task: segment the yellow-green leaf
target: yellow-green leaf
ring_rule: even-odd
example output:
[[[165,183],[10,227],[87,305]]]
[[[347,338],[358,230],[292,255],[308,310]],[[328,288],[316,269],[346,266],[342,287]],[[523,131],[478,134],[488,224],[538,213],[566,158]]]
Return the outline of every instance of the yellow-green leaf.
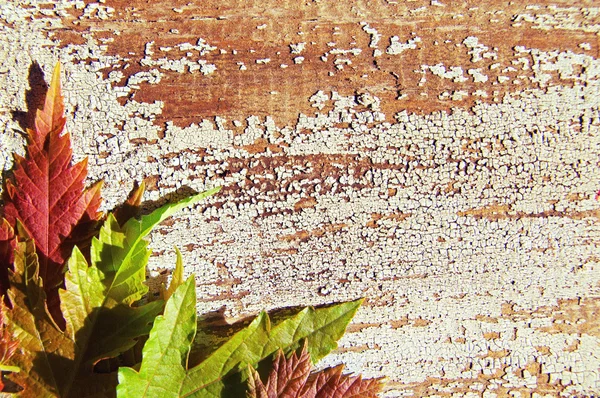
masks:
[[[165,288],[164,283],[161,287],[161,298],[164,300],[168,300],[179,286],[184,283],[183,263],[182,257],[181,253],[177,247],[175,247],[176,257],[176,265],[172,275],[170,283],[168,288]]]
[[[145,270],[151,251],[147,248],[148,242],[143,238],[148,235],[155,226],[181,209],[196,203],[219,191],[220,187],[212,189],[192,196],[175,203],[168,204],[139,219],[130,218],[121,228],[113,215],[109,215],[101,230],[98,238],[93,240],[91,253],[92,261],[106,276],[105,283],[109,291],[108,296],[119,302],[133,303],[141,298],[148,290],[145,284]]]
[[[139,372],[130,368],[119,368],[119,385],[117,389],[117,397],[123,397],[152,398],[157,397],[166,398],[179,396],[179,391],[186,375],[187,358],[191,344],[195,335],[196,327],[195,287],[193,278],[189,278],[185,283],[178,287],[166,304],[164,315],[157,317],[143,350],[143,360]]]

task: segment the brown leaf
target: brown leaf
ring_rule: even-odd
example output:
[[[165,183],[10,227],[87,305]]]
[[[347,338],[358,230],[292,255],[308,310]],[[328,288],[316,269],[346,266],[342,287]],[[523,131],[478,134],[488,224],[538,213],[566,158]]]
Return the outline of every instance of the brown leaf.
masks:
[[[272,369],[264,385],[259,374],[250,366],[250,375],[248,379],[249,389],[247,394],[248,398],[339,398],[356,397],[367,398],[376,397],[381,390],[381,379],[373,379],[363,380],[361,376],[351,376],[342,374],[343,365],[338,366],[310,374],[311,366],[311,360],[305,343],[299,356],[294,352],[287,360],[281,349],[274,360]]]
[[[290,358],[286,359],[283,351],[279,350],[273,363],[273,368],[268,378],[266,385],[262,383],[259,375],[252,367],[251,370],[252,375],[249,379],[250,387],[250,396],[260,398],[280,397],[291,398],[297,397],[304,386],[309,376],[311,368],[311,361],[305,345],[299,357],[294,352]]]
[[[316,373],[312,374],[308,381],[302,397],[329,398],[375,398],[382,389],[381,379],[362,379],[361,375],[355,376],[351,376],[342,374],[344,366],[339,365],[333,368],[328,368]]]
[[[117,383],[117,373],[101,374],[94,371],[94,365],[101,359],[114,358],[134,345],[137,338],[147,335],[156,316],[163,308],[163,303],[155,302],[136,307],[131,307],[108,297],[103,273],[93,264],[89,265],[76,247],[67,265],[65,277],[65,289],[59,289],[61,311],[65,321],[64,331],[59,327],[50,315],[47,308],[43,286],[38,270],[37,254],[31,239],[19,240],[15,253],[14,270],[9,272],[11,286],[7,292],[14,308],[6,313],[8,330],[19,343],[18,352],[8,361],[8,365],[18,367],[21,371],[10,376],[11,380],[23,389],[23,396],[29,397],[50,396],[71,397],[114,396]]]
[[[123,204],[116,209],[114,213],[115,217],[120,225],[124,225],[130,218],[137,217],[139,214],[139,210],[145,189],[145,184],[143,181],[140,185],[136,182],[127,199]]]
[[[64,371],[64,364],[73,359],[74,345],[59,328],[50,316],[46,307],[44,290],[39,276],[37,257],[32,240],[27,240],[18,243],[15,253],[14,271],[9,271],[11,286],[8,293],[13,305],[12,310],[6,311],[7,325],[10,332],[19,342],[20,348],[18,354],[12,357],[10,364],[19,367],[21,371],[10,376],[11,380],[20,386],[26,389],[28,396],[54,396],[59,395],[59,388],[70,375]]]

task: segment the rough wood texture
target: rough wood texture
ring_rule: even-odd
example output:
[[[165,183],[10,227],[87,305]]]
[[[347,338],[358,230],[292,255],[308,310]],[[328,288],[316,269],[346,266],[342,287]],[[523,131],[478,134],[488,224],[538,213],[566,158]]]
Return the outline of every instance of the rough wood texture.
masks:
[[[20,111],[34,105],[40,82],[58,59],[64,64],[70,128],[75,138],[76,156],[90,156],[91,179],[105,179],[106,209],[123,200],[135,180],[146,180],[150,188],[145,200],[152,201],[186,190],[224,185],[222,192],[204,205],[175,217],[153,236],[152,270],[165,278],[174,263],[173,244],[183,249],[187,271],[196,273],[200,312],[220,311],[229,318],[289,305],[318,304],[364,296],[368,299],[330,363],[345,361],[349,370],[390,378],[385,396],[585,396],[600,391],[600,278],[598,178],[600,147],[600,8],[591,1],[518,2],[382,1],[109,1],[0,1],[0,121],[1,167],[11,167],[10,151],[22,149]]]

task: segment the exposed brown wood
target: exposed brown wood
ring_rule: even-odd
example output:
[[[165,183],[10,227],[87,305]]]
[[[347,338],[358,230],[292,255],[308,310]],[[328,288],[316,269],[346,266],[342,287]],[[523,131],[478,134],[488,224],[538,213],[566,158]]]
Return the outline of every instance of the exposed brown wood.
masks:
[[[390,379],[384,395],[585,396],[598,392],[598,368],[599,204],[596,200],[600,150],[600,14],[594,1],[481,2],[421,1],[275,1],[117,0],[72,2],[56,0],[32,4],[22,1],[0,3],[0,82],[6,90],[0,95],[3,167],[10,167],[9,153],[22,147],[14,112],[24,110],[25,98],[44,79],[34,62],[47,72],[58,59],[64,64],[69,117],[77,157],[89,156],[91,180],[104,178],[108,209],[124,199],[134,180],[146,180],[146,203],[222,184],[220,195],[162,225],[153,238],[155,284],[165,280],[173,263],[172,245],[182,247],[187,271],[196,273],[199,308],[235,319],[268,309],[367,297],[332,362],[345,361],[349,370]]]

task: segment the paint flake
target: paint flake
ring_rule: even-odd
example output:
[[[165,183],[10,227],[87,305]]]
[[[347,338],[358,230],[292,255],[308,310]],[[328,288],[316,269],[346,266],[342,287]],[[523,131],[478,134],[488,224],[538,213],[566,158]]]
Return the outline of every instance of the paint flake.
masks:
[[[478,37],[470,36],[464,39],[462,43],[469,49],[468,54],[471,54],[471,62],[478,62],[486,58],[497,59],[497,51],[488,51],[490,48],[480,43]]]
[[[409,49],[417,49],[417,43],[421,43],[421,37],[415,37],[410,39],[405,43],[400,43],[400,38],[397,36],[392,36],[390,39],[390,45],[386,48],[386,53],[392,55],[397,55]]]
[[[305,42],[301,42],[294,44],[290,44],[290,50],[291,54],[299,54],[304,50],[307,43]]]
[[[362,29],[371,37],[369,45],[370,48],[378,48],[378,44],[382,37],[382,36],[376,29],[372,27],[366,22],[361,22]]]
[[[421,65],[421,70],[425,72],[425,71],[429,70],[435,75],[445,79],[451,79],[452,81],[460,83],[465,82],[468,80],[464,75],[464,70],[460,67],[450,67],[448,71],[445,66],[441,63],[433,66],[425,65]]]
[[[482,72],[481,68],[475,68],[473,69],[468,69],[467,73],[472,76],[473,76],[473,79],[474,83],[484,83],[488,81],[488,76],[482,73]]]

